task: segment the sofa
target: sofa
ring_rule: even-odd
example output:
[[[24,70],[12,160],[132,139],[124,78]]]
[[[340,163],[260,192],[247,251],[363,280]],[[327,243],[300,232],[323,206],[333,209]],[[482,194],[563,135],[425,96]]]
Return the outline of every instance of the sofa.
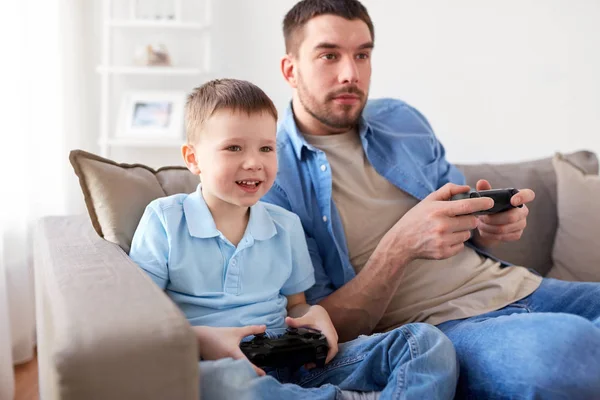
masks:
[[[34,262],[40,394],[43,400],[145,399],[199,399],[198,350],[194,335],[182,313],[127,255],[132,234],[146,204],[154,198],[177,193],[194,191],[198,180],[183,167],[167,167],[156,170],[140,164],[120,164],[80,150],[74,150],[69,157],[79,179],[88,211],[87,215],[49,216],[38,221],[34,237]],[[488,179],[493,187],[532,188],[536,193],[536,199],[530,206],[528,225],[521,241],[494,247],[492,254],[513,264],[529,266],[544,276],[552,276],[558,254],[554,251],[558,233],[562,224],[559,202],[563,176],[557,173],[557,163],[564,162],[571,166],[584,180],[598,175],[598,158],[591,151],[578,151],[519,163],[458,165],[472,187],[480,177]]]

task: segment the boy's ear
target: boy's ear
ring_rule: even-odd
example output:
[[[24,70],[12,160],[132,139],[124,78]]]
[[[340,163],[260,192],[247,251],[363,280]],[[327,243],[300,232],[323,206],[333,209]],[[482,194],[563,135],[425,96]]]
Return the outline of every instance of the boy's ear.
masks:
[[[292,88],[296,89],[297,87],[296,73],[295,64],[295,60],[291,54],[287,54],[282,57],[280,64],[282,74],[284,78]]]
[[[188,169],[195,175],[200,175],[201,171],[198,165],[197,154],[196,156],[195,149],[191,145],[186,143],[182,147],[182,155]]]

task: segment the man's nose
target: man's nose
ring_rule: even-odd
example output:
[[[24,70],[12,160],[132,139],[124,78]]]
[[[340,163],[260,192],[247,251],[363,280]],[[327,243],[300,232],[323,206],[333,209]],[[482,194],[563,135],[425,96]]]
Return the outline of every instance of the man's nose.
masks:
[[[344,84],[356,84],[359,79],[359,71],[356,63],[354,59],[346,59],[341,62],[341,67],[339,75],[339,83]]]

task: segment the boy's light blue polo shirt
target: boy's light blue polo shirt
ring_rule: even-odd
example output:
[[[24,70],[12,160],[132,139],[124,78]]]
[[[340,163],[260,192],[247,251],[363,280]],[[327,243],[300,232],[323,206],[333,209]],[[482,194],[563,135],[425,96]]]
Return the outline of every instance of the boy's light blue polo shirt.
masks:
[[[285,327],[287,296],[305,291],[314,284],[314,273],[303,230],[298,216],[278,206],[260,202],[251,207],[249,221],[244,235],[237,248],[218,231],[211,213],[202,196],[200,184],[193,194],[179,194],[155,200],[148,205],[134,235],[129,255],[180,308],[192,325],[217,326],[241,326],[264,324],[270,329]]]

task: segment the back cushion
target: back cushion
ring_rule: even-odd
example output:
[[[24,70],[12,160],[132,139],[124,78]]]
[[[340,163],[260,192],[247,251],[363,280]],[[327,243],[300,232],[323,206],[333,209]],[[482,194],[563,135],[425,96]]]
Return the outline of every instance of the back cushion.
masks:
[[[107,240],[117,244],[128,254],[134,233],[146,206],[153,200],[157,198],[179,193],[190,193],[195,190],[199,182],[199,178],[191,173],[187,168],[178,166],[166,167],[156,170],[141,164],[121,164],[81,150],[75,150],[70,153],[70,161],[78,178],[83,193],[86,206],[94,228],[99,235]]]
[[[128,253],[132,237],[147,204],[157,198],[179,193],[192,193],[196,188],[200,180],[183,166],[168,166],[157,170],[141,164],[120,164],[108,159],[80,150],[75,150],[70,153],[70,161],[78,177],[88,211],[94,228],[100,236],[121,246]],[[536,199],[529,206],[528,225],[520,241],[501,244],[492,250],[492,254],[511,263],[532,268],[545,275],[552,266],[552,249],[557,227],[557,200],[556,177],[551,157],[541,159],[517,163],[457,165],[463,172],[470,186],[474,187],[478,179],[487,179],[494,188],[531,188],[536,194]],[[594,153],[587,151],[580,151],[563,156],[587,174],[598,174],[598,160]]]
[[[536,195],[535,201],[527,205],[529,209],[528,224],[520,241],[500,244],[491,251],[494,256],[512,263],[534,269],[545,276],[553,264],[552,257],[552,249],[557,227],[557,193],[556,176],[551,157],[541,159],[517,163],[491,164],[457,165],[466,176],[467,184],[474,188],[479,179],[487,179],[493,188],[506,188],[513,187],[518,189],[527,188],[532,189]],[[587,151],[578,151],[564,156],[572,163],[580,168],[588,174],[598,174],[598,160],[594,153]]]

